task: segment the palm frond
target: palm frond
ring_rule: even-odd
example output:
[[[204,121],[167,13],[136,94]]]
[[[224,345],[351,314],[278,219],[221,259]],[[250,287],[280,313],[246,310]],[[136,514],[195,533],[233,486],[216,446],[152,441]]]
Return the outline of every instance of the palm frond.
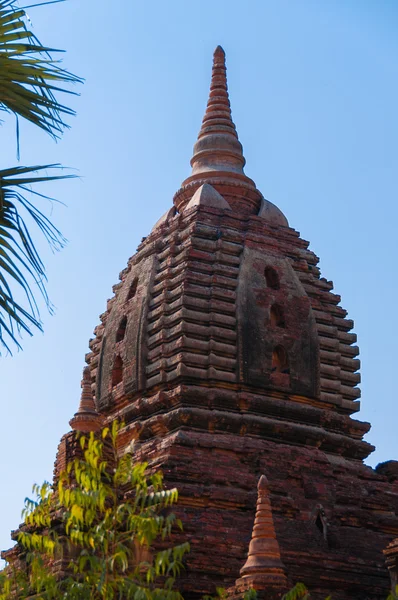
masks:
[[[51,222],[27,197],[27,192],[32,192],[41,197],[48,198],[34,190],[30,190],[29,186],[39,183],[75,177],[74,175],[53,175],[41,174],[45,171],[59,168],[58,164],[51,165],[21,166],[0,170],[0,343],[9,353],[13,344],[20,348],[19,335],[22,330],[32,335],[32,327],[42,329],[39,313],[32,286],[39,290],[50,310],[51,308],[45,287],[46,278],[45,269],[31,236],[30,230],[32,223],[41,231],[53,250],[58,250],[64,246],[65,240],[60,232]],[[23,307],[20,301],[15,299],[15,288],[19,297],[24,295],[27,306]]]
[[[62,68],[60,61],[52,58],[52,54],[57,54],[62,51],[43,46],[26,24],[28,19],[24,8],[18,8],[16,0],[0,0],[0,109],[25,118],[55,138],[59,137],[63,131],[68,126],[64,121],[65,116],[75,114],[72,109],[58,101],[55,94],[59,92],[74,94],[67,86],[71,84],[82,82],[82,79]],[[54,2],[45,2],[40,4],[50,4]]]

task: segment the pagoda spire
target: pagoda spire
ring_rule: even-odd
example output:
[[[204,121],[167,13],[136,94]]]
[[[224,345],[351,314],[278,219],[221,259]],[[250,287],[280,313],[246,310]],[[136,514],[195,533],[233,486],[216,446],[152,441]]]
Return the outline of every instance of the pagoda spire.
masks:
[[[212,171],[224,171],[244,175],[243,168],[245,164],[242,147],[239,141],[235,126],[232,120],[231,109],[229,98],[226,73],[225,52],[221,46],[217,46],[214,53],[209,97],[206,110],[191,161],[192,175]]]
[[[81,384],[82,390],[80,402],[78,410],[70,421],[70,425],[73,430],[83,432],[98,431],[101,427],[102,421],[101,417],[97,411],[92,392],[91,385],[91,376],[89,367],[85,367],[83,371],[83,376]]]
[[[232,209],[236,209],[251,213],[257,214],[260,207],[262,196],[251,179],[245,175],[243,168],[245,164],[242,147],[232,118],[227,83],[225,53],[221,46],[217,46],[214,52],[210,90],[206,110],[190,162],[192,169],[191,175],[184,181],[174,197],[174,203],[178,211],[182,211],[199,187],[205,184],[213,186],[224,198],[230,205]]]
[[[281,559],[279,544],[277,540],[272,513],[272,508],[269,496],[268,483],[266,476],[262,474],[258,483],[258,495],[256,513],[247,561],[240,571],[241,578],[236,581],[236,588],[240,591],[250,588],[261,591],[271,592],[276,591],[280,592],[285,591],[287,584],[285,569]]]
[[[211,133],[228,133],[237,138],[236,128],[232,120],[231,110],[228,91],[226,71],[225,52],[221,46],[217,46],[213,55],[213,63],[209,97],[206,112],[204,116],[201,129],[198,136],[198,139]]]

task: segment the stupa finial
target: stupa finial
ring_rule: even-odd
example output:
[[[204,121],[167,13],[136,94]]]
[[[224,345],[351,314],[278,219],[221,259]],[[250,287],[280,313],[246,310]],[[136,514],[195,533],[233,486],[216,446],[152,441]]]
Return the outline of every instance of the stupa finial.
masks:
[[[258,493],[256,513],[248,554],[247,560],[240,572],[241,578],[236,581],[236,588],[240,590],[252,588],[256,590],[265,590],[270,593],[273,590],[282,591],[286,589],[287,581],[284,566],[282,562],[274,525],[272,510],[269,494],[268,483],[266,476],[262,475],[259,480],[257,488]]]
[[[228,133],[237,139],[236,129],[232,119],[231,110],[228,91],[226,69],[225,52],[221,46],[217,46],[214,52],[213,57],[212,75],[211,79],[209,97],[206,110],[198,137],[199,140],[204,136],[211,134],[222,133]],[[242,166],[243,168],[244,160],[241,146],[240,148],[241,160],[243,161]],[[195,155],[191,161],[191,165],[194,161]]]
[[[232,118],[227,83],[225,53],[221,46],[217,46],[214,53],[209,97],[206,110],[191,161],[192,175],[210,171],[232,172],[243,174],[243,167],[245,163],[242,150]]]
[[[83,432],[98,431],[101,427],[102,421],[101,417],[97,411],[91,388],[91,376],[89,367],[85,367],[83,371],[83,376],[81,384],[82,390],[80,402],[78,410],[70,421],[70,425],[73,430]]]
[[[232,207],[245,212],[257,214],[260,207],[262,196],[251,179],[246,176],[243,169],[245,162],[243,151],[232,117],[228,91],[225,56],[225,52],[221,46],[217,46],[214,52],[209,96],[205,113],[190,163],[192,167],[191,175],[182,183],[182,187],[175,193],[174,204],[180,213],[192,197],[198,187],[204,184],[208,184],[214,187]]]

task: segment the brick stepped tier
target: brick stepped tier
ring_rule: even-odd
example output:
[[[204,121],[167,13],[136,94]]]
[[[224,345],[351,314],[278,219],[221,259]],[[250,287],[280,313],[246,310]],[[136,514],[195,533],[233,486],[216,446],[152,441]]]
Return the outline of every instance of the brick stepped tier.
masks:
[[[336,303],[340,298],[331,293],[332,284],[320,278],[316,257],[294,230],[286,227],[272,227],[256,216],[239,215],[205,206],[197,206],[161,225],[147,237],[125,270],[98,328],[88,358],[99,408],[113,415],[114,411],[142,422],[152,414],[169,412],[167,429],[176,425],[177,418],[200,421],[218,420],[214,411],[230,413],[228,427],[244,429],[300,443],[310,443],[338,453],[363,459],[373,448],[360,440],[370,427],[347,416],[359,409],[358,360],[350,357],[356,355],[355,335],[348,333],[354,324]],[[290,374],[272,373],[272,348],[281,344],[289,350]],[[270,307],[276,303],[283,309],[286,321],[283,328],[270,326]],[[264,271],[270,264],[279,277],[278,290],[267,287]],[[123,359],[123,376],[119,383],[112,385],[112,369],[117,355]],[[115,341],[122,318],[127,318],[126,332],[122,341]],[[175,399],[160,407],[159,397]],[[277,420],[285,422],[286,433],[282,434]],[[189,385],[195,388],[194,404],[190,398]],[[136,289],[134,297],[127,300],[132,284]],[[214,413],[205,418],[203,405]]]
[[[166,248],[158,257],[158,271],[155,278],[148,314],[147,337],[148,352],[147,359],[147,388],[171,381],[177,377],[235,383],[236,379],[237,364],[236,347],[236,294],[242,245],[235,242],[233,235],[220,237],[218,227],[208,228],[195,224],[188,239],[184,238],[184,232],[172,234]]]

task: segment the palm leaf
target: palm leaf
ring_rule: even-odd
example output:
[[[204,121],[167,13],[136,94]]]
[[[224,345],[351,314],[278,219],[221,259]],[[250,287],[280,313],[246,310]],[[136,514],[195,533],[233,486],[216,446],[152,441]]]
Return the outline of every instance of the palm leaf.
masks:
[[[22,330],[31,334],[34,327],[42,329],[39,313],[35,297],[38,289],[48,307],[52,311],[45,289],[46,278],[44,265],[37,251],[32,237],[35,229],[42,233],[53,249],[60,249],[65,241],[60,232],[51,222],[28,198],[32,193],[36,198],[52,200],[31,187],[35,184],[71,177],[71,175],[48,175],[47,170],[53,169],[59,165],[21,166],[0,170],[0,345],[10,352],[14,344],[20,349],[19,335]],[[62,52],[42,45],[27,25],[30,21],[24,9],[19,7],[16,0],[0,0],[0,110],[15,114],[17,118],[17,142],[19,138],[18,116],[26,119],[55,138],[59,137],[67,126],[64,117],[75,114],[73,110],[59,101],[55,95],[61,93],[74,93],[67,87],[82,80],[61,67],[61,61],[53,59],[52,55]],[[51,0],[36,3],[27,8],[55,3],[63,0]]]
[[[32,335],[32,327],[42,328],[34,291],[38,288],[51,312],[51,307],[45,288],[46,275],[43,263],[37,251],[30,232],[32,224],[38,228],[54,250],[61,249],[66,241],[59,231],[51,222],[27,197],[27,192],[31,192],[43,198],[47,197],[27,187],[35,184],[74,177],[74,175],[49,175],[41,173],[59,167],[59,165],[17,166],[0,171],[0,344],[11,354],[14,343],[20,349],[19,335],[22,330]],[[27,306],[23,307],[20,301],[14,298],[16,289],[18,298],[24,295]]]
[[[60,50],[48,48],[42,45],[26,24],[27,16],[24,9],[18,7],[15,0],[0,0],[0,109],[21,116],[56,138],[60,136],[67,124],[63,121],[65,116],[75,114],[72,109],[58,101],[54,94],[59,92],[74,93],[64,86],[81,82],[83,80],[62,68],[59,60],[54,60],[50,54],[60,54]],[[36,5],[49,4],[54,2],[44,2]]]

